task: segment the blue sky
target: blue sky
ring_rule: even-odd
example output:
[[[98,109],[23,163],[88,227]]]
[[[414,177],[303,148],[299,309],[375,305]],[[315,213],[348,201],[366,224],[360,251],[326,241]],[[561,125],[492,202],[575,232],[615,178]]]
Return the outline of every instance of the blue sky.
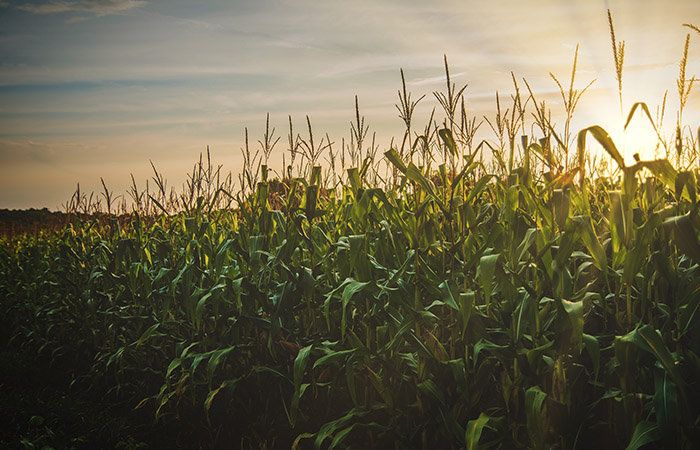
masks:
[[[676,107],[675,80],[686,34],[692,32],[688,75],[700,74],[700,36],[681,25],[688,22],[700,25],[700,2],[694,0],[524,1],[306,1],[139,1],[133,0],[0,1],[0,208],[57,207],[68,200],[78,181],[84,190],[100,190],[100,177],[118,193],[124,193],[132,173],[140,184],[151,176],[150,159],[176,187],[180,185],[200,152],[210,146],[214,161],[237,174],[245,127],[249,127],[252,144],[260,138],[268,111],[282,141],[272,164],[281,166],[281,153],[289,114],[301,132],[308,114],[318,135],[328,132],[332,140],[348,139],[356,94],[370,129],[384,147],[404,132],[395,108],[402,67],[414,98],[428,94],[418,107],[416,122],[422,127],[435,102],[431,93],[444,87],[443,54],[447,54],[454,82],[469,85],[466,92],[468,110],[477,117],[494,115],[496,89],[507,99],[512,91],[511,70],[520,79],[526,78],[541,99],[547,99],[557,122],[562,106],[549,72],[567,82],[576,45],[580,44],[577,87],[597,79],[580,104],[574,127],[612,123],[619,111],[606,11],[612,9],[618,39],[627,41],[623,83],[625,110],[635,101],[646,101],[652,108],[659,104],[665,90],[669,90],[668,111]],[[698,128],[699,85],[689,99],[687,122]]]

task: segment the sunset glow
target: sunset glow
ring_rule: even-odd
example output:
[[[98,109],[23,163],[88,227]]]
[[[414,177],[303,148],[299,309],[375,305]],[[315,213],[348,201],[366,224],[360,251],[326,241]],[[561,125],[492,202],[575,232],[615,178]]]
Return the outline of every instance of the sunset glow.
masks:
[[[396,109],[401,67],[414,98],[427,95],[417,108],[415,123],[423,126],[436,102],[432,92],[444,90],[443,54],[448,57],[453,82],[466,88],[467,110],[477,120],[495,115],[495,92],[500,94],[505,108],[513,89],[511,71],[525,94],[524,78],[530,84],[538,101],[545,100],[558,127],[563,125],[562,100],[550,71],[567,87],[576,45],[580,45],[575,87],[579,89],[596,80],[582,98],[572,121],[572,132],[597,123],[609,130],[629,161],[634,152],[652,158],[655,135],[639,112],[621,142],[622,117],[635,102],[646,102],[654,115],[667,90],[665,130],[672,134],[678,107],[676,81],[686,35],[691,33],[686,79],[700,73],[700,35],[681,25],[700,22],[700,2],[688,0],[670,2],[621,0],[564,2],[549,0],[514,2],[451,1],[435,4],[416,1],[300,2],[253,1],[221,2],[87,0],[79,1],[0,1],[0,159],[0,208],[58,207],[70,197],[78,182],[85,191],[100,190],[100,176],[115,192],[124,193],[133,175],[140,184],[152,176],[151,160],[174,186],[180,186],[194,161],[209,145],[214,159],[236,175],[240,167],[245,127],[256,147],[268,112],[281,142],[271,157],[271,167],[280,172],[289,115],[300,132],[308,114],[318,135],[328,134],[336,144],[349,139],[349,125],[354,116],[354,98],[357,94],[361,110],[382,149],[404,134]],[[613,13],[618,41],[626,41],[623,80],[623,114],[620,110],[606,9]],[[688,98],[683,121],[694,129],[699,126],[700,85]],[[484,124],[479,139],[494,139]]]

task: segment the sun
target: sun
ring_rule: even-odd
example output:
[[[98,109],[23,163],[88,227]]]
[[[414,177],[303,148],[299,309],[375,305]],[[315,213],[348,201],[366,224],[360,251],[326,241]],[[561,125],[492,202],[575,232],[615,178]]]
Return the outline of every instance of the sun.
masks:
[[[660,137],[663,138],[665,131],[664,129],[658,129],[649,119],[645,113],[640,114],[637,110],[625,129],[623,129],[621,140],[619,144],[621,152],[625,158],[626,162],[631,162],[638,159],[645,160],[656,159],[663,156],[664,150]]]
[[[657,124],[656,111],[655,106],[649,106],[645,110],[641,103],[628,109],[621,113],[619,103],[615,102],[610,98],[598,100],[599,109],[594,119],[588,121],[584,128],[591,125],[599,125],[608,133],[627,165],[633,164],[637,161],[650,160],[667,157],[662,139],[668,144],[673,130],[668,130],[665,122],[662,127]],[[590,152],[602,155],[608,154],[594,139],[590,139],[586,141]],[[634,113],[628,122],[628,116],[634,107]]]

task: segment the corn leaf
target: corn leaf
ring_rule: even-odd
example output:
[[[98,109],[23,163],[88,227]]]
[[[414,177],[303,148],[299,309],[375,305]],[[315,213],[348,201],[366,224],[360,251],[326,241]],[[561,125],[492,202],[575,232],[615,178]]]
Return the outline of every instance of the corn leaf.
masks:
[[[493,290],[494,276],[496,267],[500,254],[483,255],[480,259],[478,274],[479,281],[485,297],[486,306],[488,309],[490,302],[490,298]]]
[[[625,166],[624,159],[609,135],[602,127],[595,125],[584,129],[579,132],[577,138],[577,149],[580,154],[586,146],[586,136],[590,133],[600,144],[607,153],[613,158],[620,168],[624,168]]]
[[[672,234],[673,241],[681,252],[687,256],[697,264],[700,264],[700,244],[698,241],[691,215],[687,214],[681,216],[677,216],[666,219],[663,223],[664,228]]]
[[[295,426],[299,408],[299,404],[302,393],[302,381],[313,345],[309,345],[300,349],[294,361],[294,394],[293,394],[290,412],[290,419],[292,427]]]
[[[478,444],[484,427],[487,425],[490,418],[487,414],[481,413],[477,419],[471,420],[467,423],[465,434],[465,441],[467,450],[477,450],[480,448]]]
[[[636,450],[647,444],[661,439],[661,433],[657,424],[644,420],[639,422],[635,428],[633,435],[625,450]]]

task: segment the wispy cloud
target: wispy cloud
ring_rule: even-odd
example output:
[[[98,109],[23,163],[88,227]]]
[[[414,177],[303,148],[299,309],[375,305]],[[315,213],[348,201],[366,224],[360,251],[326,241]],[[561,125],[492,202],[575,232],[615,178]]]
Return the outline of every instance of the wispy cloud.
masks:
[[[446,79],[446,75],[439,75],[441,76],[419,78],[409,81],[408,84],[414,86],[429,85],[441,83],[445,83]],[[467,72],[460,72],[456,73],[450,75],[452,80],[463,77]]]
[[[101,17],[109,15],[120,14],[133,9],[145,6],[149,2],[138,0],[78,0],[76,1],[51,1],[44,3],[26,3],[15,6],[16,9],[36,14],[48,14],[67,13],[67,12],[92,14],[96,17]],[[6,6],[6,2],[0,2],[0,6]],[[85,19],[83,17],[78,17],[77,20]]]

